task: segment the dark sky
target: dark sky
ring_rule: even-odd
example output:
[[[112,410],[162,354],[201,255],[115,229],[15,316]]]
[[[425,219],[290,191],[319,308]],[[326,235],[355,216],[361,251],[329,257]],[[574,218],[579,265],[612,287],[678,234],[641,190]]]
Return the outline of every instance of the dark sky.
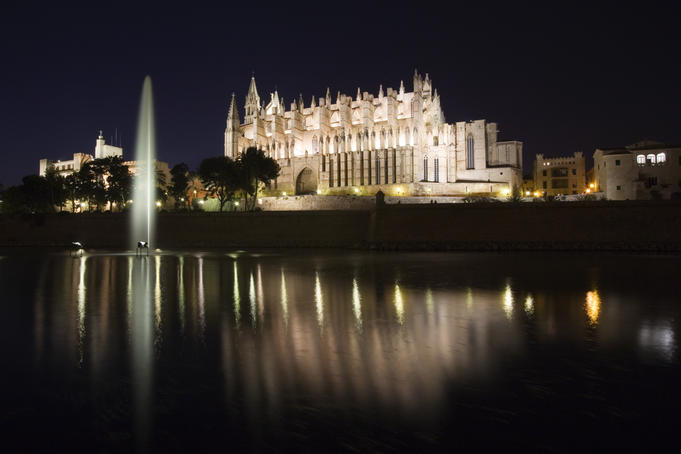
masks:
[[[301,92],[307,106],[312,95],[322,96],[329,85],[334,98],[337,90],[354,95],[358,87],[377,94],[379,84],[398,88],[401,78],[410,91],[413,71],[429,72],[440,95],[447,122],[484,118],[499,123],[500,140],[523,140],[526,173],[536,153],[554,156],[583,151],[590,157],[595,146],[620,146],[645,138],[681,144],[681,37],[676,12],[648,1],[629,8],[618,4],[551,6],[509,2],[503,7],[484,2],[452,2],[446,11],[433,2],[410,2],[408,7],[395,2],[316,2],[312,4],[284,1],[277,8],[262,2],[242,2],[255,7],[225,4],[224,9],[203,9],[186,2],[183,8],[145,6],[132,9],[113,3],[99,3],[99,7],[42,6],[21,1],[0,7],[0,184],[17,184],[23,175],[37,172],[39,158],[69,159],[73,152],[92,152],[98,130],[103,129],[108,140],[118,128],[126,158],[132,158],[138,102],[144,75],[153,77],[159,158],[173,164],[183,161],[195,168],[202,158],[223,154],[223,138],[229,94],[234,90],[241,110],[252,69],[262,98],[276,87],[288,103]]]

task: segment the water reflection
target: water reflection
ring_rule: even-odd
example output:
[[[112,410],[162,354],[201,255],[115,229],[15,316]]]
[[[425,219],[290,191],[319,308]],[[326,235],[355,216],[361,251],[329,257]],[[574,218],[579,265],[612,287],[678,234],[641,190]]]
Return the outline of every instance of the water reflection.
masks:
[[[608,278],[606,265],[599,274],[579,268],[579,260],[553,271],[556,277],[572,273],[570,282],[549,280],[538,274],[547,264],[534,261],[509,274],[510,266],[496,266],[499,256],[477,258],[482,265],[468,268],[449,256],[400,255],[401,262],[381,255],[315,253],[312,258],[280,254],[256,256],[243,252],[233,256],[205,253],[140,257],[116,256],[52,257],[32,265],[26,275],[31,284],[30,328],[15,334],[34,359],[36,370],[73,381],[72,371],[79,372],[78,393],[114,393],[118,418],[131,418],[136,438],[143,447],[167,413],[182,410],[194,417],[201,412],[225,416],[234,427],[248,426],[249,436],[259,440],[270,426],[297,412],[328,416],[324,409],[337,409],[354,415],[355,410],[383,422],[392,417],[426,424],[453,410],[452,396],[493,379],[503,381],[507,369],[519,363],[523,369],[510,375],[532,376],[538,370],[553,380],[550,371],[540,369],[556,344],[573,365],[590,359],[584,370],[626,358],[624,373],[640,362],[678,365],[678,321],[681,317],[675,290],[623,288],[620,274]],[[629,264],[643,278],[661,270],[634,256]],[[6,301],[20,301],[27,289],[21,288]],[[16,316],[0,318],[8,331]],[[70,397],[54,404],[56,409],[78,399]],[[241,322],[241,316],[250,317],[253,330]],[[607,301],[607,311],[601,313],[601,296]],[[115,418],[102,409],[103,418]]]
[[[360,295],[357,279],[353,278],[352,296],[353,306],[353,312],[355,316],[355,321],[357,329],[361,331],[362,325],[361,298]]]
[[[132,285],[127,291],[133,298],[131,339],[132,351],[131,363],[133,394],[133,417],[138,450],[144,451],[149,442],[148,438],[151,426],[153,364],[154,329],[151,276],[152,272],[151,257],[140,257],[134,263]]]
[[[239,326],[241,314],[240,313],[240,303],[241,299],[240,296],[238,274],[237,262],[238,261],[234,260],[233,267],[233,307],[234,315],[237,326]]]
[[[512,318],[513,310],[513,304],[514,302],[513,295],[510,283],[507,283],[504,290],[503,297],[503,308],[507,318],[510,319]]]
[[[79,260],[79,278],[77,294],[78,296],[78,340],[79,362],[82,366],[84,358],[84,340],[86,333],[86,325],[85,321],[86,315],[86,284],[85,280],[86,270],[86,262],[87,258],[85,256],[81,256]]]
[[[400,325],[404,323],[404,304],[403,299],[402,292],[398,283],[396,281],[394,289],[394,303],[397,319]]]
[[[322,291],[321,285],[318,272],[315,272],[315,292],[314,292],[316,312],[317,314],[317,319],[319,327],[322,328],[324,321],[324,307]]]
[[[531,295],[527,295],[524,307],[525,307],[525,311],[527,315],[531,315],[534,311],[534,301]]]
[[[281,301],[282,311],[285,323],[288,324],[288,298],[284,270],[282,267],[281,272],[281,287],[280,291],[281,293],[280,299]]]
[[[594,326],[598,324],[599,312],[600,314],[601,301],[597,290],[595,290],[586,292],[585,310],[590,323],[590,324]]]

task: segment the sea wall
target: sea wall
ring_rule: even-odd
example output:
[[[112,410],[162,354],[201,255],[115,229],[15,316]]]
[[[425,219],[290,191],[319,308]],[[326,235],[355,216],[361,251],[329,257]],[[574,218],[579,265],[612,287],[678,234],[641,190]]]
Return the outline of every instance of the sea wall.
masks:
[[[602,250],[681,251],[681,204],[672,202],[633,202],[560,202],[556,203],[388,204],[369,210],[267,211],[248,213],[160,213],[158,221],[157,246],[163,248],[250,247],[325,247],[412,250]],[[129,233],[127,214],[107,214],[12,216],[0,216],[0,246],[66,246],[72,241],[79,241],[92,248],[129,248],[132,243]]]

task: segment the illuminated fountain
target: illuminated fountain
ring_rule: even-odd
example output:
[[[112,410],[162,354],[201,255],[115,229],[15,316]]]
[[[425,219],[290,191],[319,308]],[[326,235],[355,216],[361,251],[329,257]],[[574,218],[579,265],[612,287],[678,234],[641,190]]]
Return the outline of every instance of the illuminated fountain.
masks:
[[[156,186],[155,169],[155,145],[154,122],[152,88],[151,79],[148,75],[144,81],[140,105],[135,153],[137,162],[133,195],[133,202],[130,245],[133,248],[140,243],[144,243],[146,248],[155,248],[155,222],[156,218],[155,197]]]

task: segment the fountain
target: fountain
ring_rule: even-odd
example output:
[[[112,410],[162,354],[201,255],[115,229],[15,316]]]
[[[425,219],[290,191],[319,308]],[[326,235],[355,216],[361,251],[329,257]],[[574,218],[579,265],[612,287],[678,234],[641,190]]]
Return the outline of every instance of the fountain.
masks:
[[[150,76],[146,76],[143,86],[140,105],[135,155],[137,161],[133,194],[133,202],[130,244],[133,248],[143,242],[148,249],[155,247],[155,220],[156,216],[155,201],[156,183],[154,118],[153,107],[152,86]]]

